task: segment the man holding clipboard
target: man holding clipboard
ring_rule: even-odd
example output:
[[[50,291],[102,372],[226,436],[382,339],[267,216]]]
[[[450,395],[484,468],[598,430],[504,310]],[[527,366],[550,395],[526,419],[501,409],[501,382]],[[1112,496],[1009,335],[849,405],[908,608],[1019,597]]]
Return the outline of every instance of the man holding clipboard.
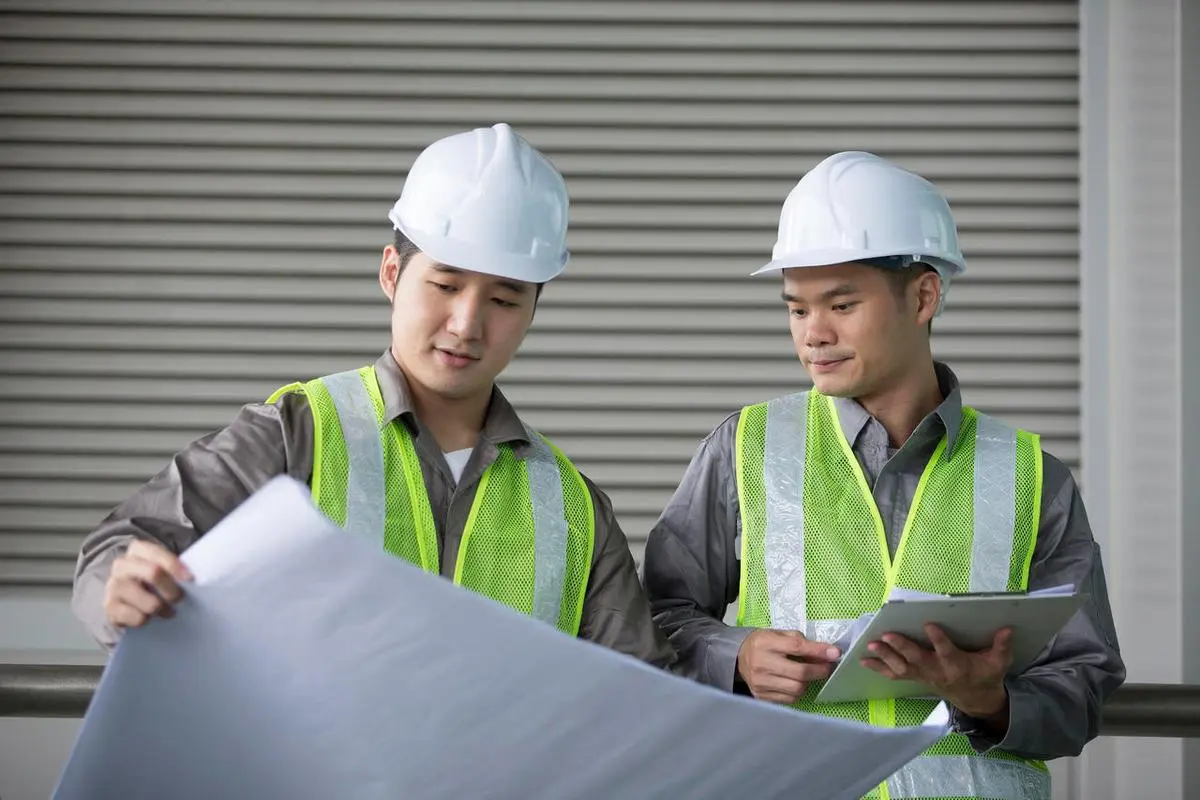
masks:
[[[846,152],[824,159],[797,184],[783,206],[773,260],[755,274],[781,275],[796,353],[815,384],[813,390],[741,409],[705,439],[648,541],[644,576],[657,620],[677,647],[680,673],[715,686],[808,711],[888,725],[912,725],[924,718],[934,701],[928,697],[869,696],[837,703],[817,702],[821,687],[834,671],[853,621],[878,611],[897,589],[939,594],[1022,593],[1070,583],[1084,596],[1083,605],[1023,671],[1012,671],[1013,629],[1002,625],[982,649],[960,649],[942,629],[926,625],[927,645],[890,633],[870,642],[860,664],[891,680],[917,683],[952,705],[955,731],[872,793],[881,798],[1049,798],[1047,759],[1077,754],[1098,732],[1101,706],[1125,677],[1112,622],[1101,561],[1076,484],[1065,465],[1041,449],[1040,439],[964,406],[955,373],[932,358],[930,331],[950,281],[965,270],[954,219],[942,193],[928,181],[870,153]],[[739,600],[738,626],[722,622],[727,605]]]

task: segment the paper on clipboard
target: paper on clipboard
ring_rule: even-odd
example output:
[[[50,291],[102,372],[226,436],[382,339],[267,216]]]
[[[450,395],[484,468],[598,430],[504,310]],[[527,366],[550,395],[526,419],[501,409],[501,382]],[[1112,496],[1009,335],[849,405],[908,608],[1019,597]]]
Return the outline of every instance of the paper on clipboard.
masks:
[[[861,617],[837,643],[843,654],[838,666],[817,695],[816,702],[824,703],[920,696],[928,695],[928,687],[916,682],[891,680],[862,665],[861,660],[870,656],[867,646],[887,633],[898,634],[928,646],[924,625],[931,622],[942,628],[959,647],[968,650],[984,649],[992,642],[995,632],[1004,627],[1013,627],[1013,663],[1009,674],[1018,674],[1029,665],[1078,610],[1086,598],[1070,584],[1027,593],[987,593],[971,595],[935,595],[898,589],[877,613]]]

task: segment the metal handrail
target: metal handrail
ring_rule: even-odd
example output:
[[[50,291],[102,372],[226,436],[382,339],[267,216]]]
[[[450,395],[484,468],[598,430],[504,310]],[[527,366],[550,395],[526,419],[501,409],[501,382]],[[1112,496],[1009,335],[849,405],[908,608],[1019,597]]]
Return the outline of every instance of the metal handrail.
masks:
[[[1148,684],[1126,684],[1116,691],[1105,706],[1100,735],[1105,736],[1173,738],[1200,738],[1200,685]],[[0,664],[0,717],[82,717],[87,709],[103,668],[92,665],[34,665]]]

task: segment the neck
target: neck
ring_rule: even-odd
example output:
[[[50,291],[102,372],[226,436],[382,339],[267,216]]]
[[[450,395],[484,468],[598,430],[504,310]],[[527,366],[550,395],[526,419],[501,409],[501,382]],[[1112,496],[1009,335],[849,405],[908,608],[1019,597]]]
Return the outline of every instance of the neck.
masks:
[[[413,380],[406,374],[408,389],[415,414],[429,431],[443,452],[450,452],[475,447],[482,430],[491,396],[491,390],[460,398],[449,398],[435,392]]]
[[[919,369],[910,370],[888,388],[870,395],[855,398],[866,411],[883,425],[893,447],[900,447],[907,441],[921,421],[938,407],[943,399],[932,359],[923,362]]]

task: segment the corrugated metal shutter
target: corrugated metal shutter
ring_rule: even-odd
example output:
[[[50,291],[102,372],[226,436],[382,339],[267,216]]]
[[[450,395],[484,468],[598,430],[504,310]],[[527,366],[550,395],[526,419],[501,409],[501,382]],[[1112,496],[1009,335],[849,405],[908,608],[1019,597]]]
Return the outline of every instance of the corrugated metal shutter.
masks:
[[[1075,2],[426,2],[40,0],[0,3],[0,374],[0,584],[65,584],[81,536],[189,440],[230,420],[240,404],[262,398],[281,383],[362,363],[386,347],[386,311],[372,277],[389,230],[385,215],[418,148],[449,132],[506,119],[552,157],[567,176],[573,197],[572,266],[548,291],[524,350],[502,381],[514,402],[609,491],[637,551],[702,435],[738,406],[803,387],[774,284],[744,277],[769,255],[780,202],[799,175],[829,151],[862,147],[896,159],[943,185],[957,210],[971,273],[956,286],[935,334],[936,350],[957,367],[976,406],[1044,434],[1048,449],[1078,465],[1077,10]]]

